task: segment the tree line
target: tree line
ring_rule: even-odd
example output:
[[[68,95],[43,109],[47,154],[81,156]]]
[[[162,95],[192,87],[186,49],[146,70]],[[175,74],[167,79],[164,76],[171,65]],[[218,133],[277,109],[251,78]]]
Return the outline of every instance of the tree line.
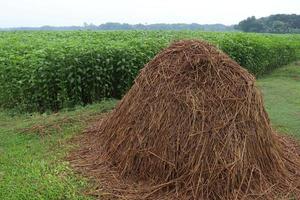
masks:
[[[53,26],[31,27],[21,27],[2,29],[3,30],[14,30],[12,31],[19,30],[193,30],[214,31],[234,31],[234,27],[221,24],[199,24],[195,23],[187,24],[183,23],[169,24],[164,23],[148,24],[138,24],[118,23],[110,22],[105,24],[97,25],[85,23],[84,22],[83,26]]]
[[[239,24],[235,26],[235,29],[240,30],[246,32],[270,33],[300,33],[300,15],[293,14],[289,15],[285,14],[278,14],[274,15],[271,15],[267,17],[258,18],[258,19],[254,16],[248,18],[240,22],[239,23]]]
[[[53,26],[31,27],[21,27],[0,29],[0,31],[34,30],[59,31],[64,30],[191,30],[214,31],[223,31],[221,32],[230,31],[257,32],[260,33],[300,33],[300,15],[292,14],[278,14],[274,15],[271,15],[267,17],[257,18],[254,16],[246,18],[248,19],[243,20],[236,25],[212,24],[203,24],[193,23],[189,24],[181,23],[169,24],[165,23],[147,24],[139,24],[117,23],[111,22],[103,24],[97,25],[85,23],[81,26]]]

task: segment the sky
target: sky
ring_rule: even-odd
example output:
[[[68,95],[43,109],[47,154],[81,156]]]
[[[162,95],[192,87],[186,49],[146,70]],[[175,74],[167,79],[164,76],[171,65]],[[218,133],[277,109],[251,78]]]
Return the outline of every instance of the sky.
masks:
[[[82,25],[85,22],[97,25],[108,22],[115,22],[135,24],[140,23],[146,24],[159,23],[192,23],[207,24],[222,23],[228,25],[236,24],[240,21],[250,16],[261,17],[279,13],[290,14],[300,14],[300,0],[207,0],[203,1],[199,0],[0,0],[0,27],[34,27],[46,25],[57,26]]]

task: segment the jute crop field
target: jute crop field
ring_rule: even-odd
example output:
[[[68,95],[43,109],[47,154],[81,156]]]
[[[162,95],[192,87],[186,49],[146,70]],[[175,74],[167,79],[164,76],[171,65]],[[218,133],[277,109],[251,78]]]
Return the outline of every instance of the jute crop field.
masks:
[[[300,198],[300,147],[298,139],[300,135],[300,86],[299,81],[300,35],[290,35],[230,33],[214,33],[191,31],[114,31],[98,32],[86,31],[56,32],[0,32],[0,199],[40,199],[163,200],[224,200],[241,199],[291,200]]]
[[[56,111],[66,107],[72,107],[76,105],[84,105],[98,101],[104,98],[120,98],[131,85],[139,70],[163,48],[173,41],[192,38],[205,40],[214,44],[255,75],[262,75],[273,69],[295,60],[300,50],[300,37],[296,35],[285,35],[230,33],[212,33],[192,31],[179,32],[171,31],[118,31],[96,32],[84,31],[62,32],[37,32],[0,32],[0,108],[18,108],[19,110],[44,112],[48,110]]]

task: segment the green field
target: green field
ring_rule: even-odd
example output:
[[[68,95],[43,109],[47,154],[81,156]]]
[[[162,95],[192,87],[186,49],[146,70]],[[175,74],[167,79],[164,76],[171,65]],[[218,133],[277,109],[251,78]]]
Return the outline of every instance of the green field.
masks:
[[[29,112],[36,112],[57,111],[63,108],[89,104],[105,98],[120,98],[131,85],[140,68],[171,42],[180,39],[202,39],[214,44],[255,75],[259,76],[298,59],[300,52],[300,35],[284,34],[224,33],[219,33],[195,31],[76,31],[65,32],[22,31],[18,32],[0,32],[0,108],[12,109]]]
[[[113,108],[116,102],[112,100],[108,100],[85,107],[78,107],[73,110],[64,110],[55,114],[17,114],[12,111],[8,112],[0,112],[0,199],[6,200],[33,199],[88,199],[89,197],[83,195],[86,188],[90,187],[87,180],[74,174],[67,163],[64,159],[70,149],[75,147],[69,141],[73,137],[81,132],[90,123],[98,118],[101,114]],[[258,84],[262,89],[264,96],[265,104],[273,125],[278,131],[295,136],[300,139],[300,63],[294,63],[276,70],[269,74],[258,80]]]

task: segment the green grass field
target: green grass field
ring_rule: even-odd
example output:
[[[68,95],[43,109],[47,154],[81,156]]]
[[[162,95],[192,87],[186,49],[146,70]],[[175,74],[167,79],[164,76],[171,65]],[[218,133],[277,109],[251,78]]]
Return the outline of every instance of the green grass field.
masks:
[[[68,141],[72,137],[81,132],[88,122],[92,121],[101,113],[113,108],[115,101],[103,101],[102,103],[89,106],[71,111],[63,111],[57,114],[43,115],[38,114],[32,115],[12,116],[6,113],[0,113],[0,200],[39,200],[44,199],[48,200],[79,199],[88,199],[79,193],[86,185],[86,181],[82,178],[76,176],[69,167],[67,162],[63,161],[63,159],[72,146]]]
[[[265,105],[271,119],[272,124],[275,129],[282,133],[287,133],[294,136],[300,138],[300,62],[275,70],[272,74],[268,75],[263,78],[258,80],[258,84],[262,89],[265,102]]]
[[[76,176],[64,159],[70,149],[74,147],[68,140],[81,132],[91,121],[96,120],[98,116],[114,107],[116,101],[111,100],[84,107],[79,107],[71,111],[64,110],[56,114],[46,114],[20,115],[9,112],[0,112],[0,200],[45,199],[88,199],[83,193],[84,189],[88,186],[88,182],[84,178]],[[262,88],[267,109],[274,127],[281,132],[293,135],[300,138],[300,63],[295,63],[290,65],[276,70],[272,73],[258,80],[258,85]]]

